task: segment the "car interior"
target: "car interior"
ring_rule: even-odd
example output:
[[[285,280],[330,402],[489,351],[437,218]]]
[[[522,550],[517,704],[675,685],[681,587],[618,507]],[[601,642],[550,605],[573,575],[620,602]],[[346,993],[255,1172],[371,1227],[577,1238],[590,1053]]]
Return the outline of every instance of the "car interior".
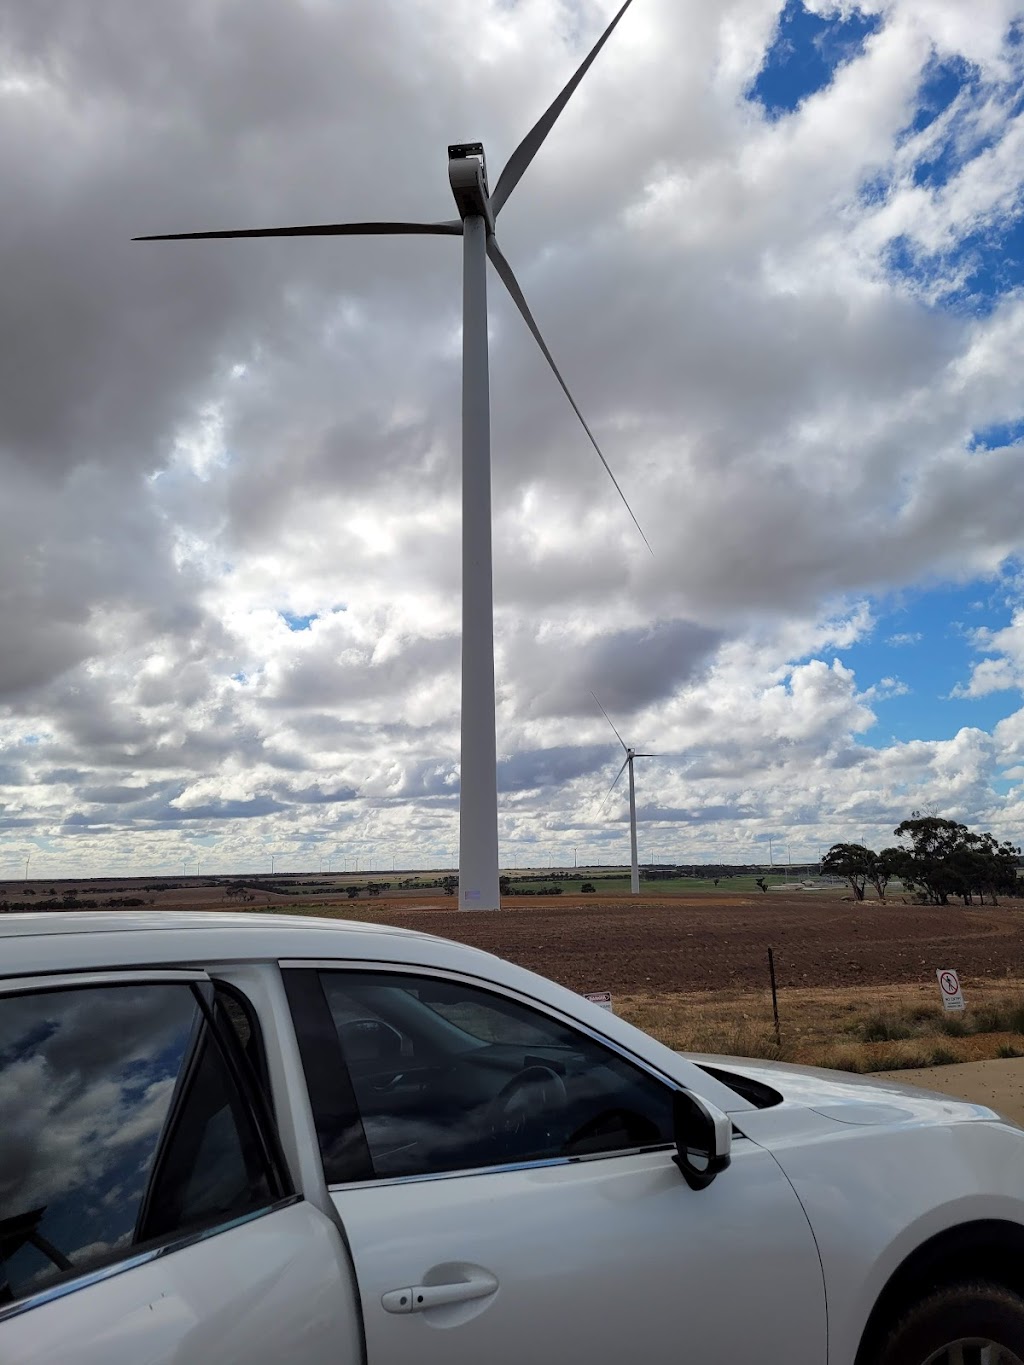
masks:
[[[376,1176],[397,1176],[535,1160],[570,1159],[672,1144],[671,1088],[588,1037],[511,1000],[456,983],[371,973],[323,974],[322,982],[352,1080]]]

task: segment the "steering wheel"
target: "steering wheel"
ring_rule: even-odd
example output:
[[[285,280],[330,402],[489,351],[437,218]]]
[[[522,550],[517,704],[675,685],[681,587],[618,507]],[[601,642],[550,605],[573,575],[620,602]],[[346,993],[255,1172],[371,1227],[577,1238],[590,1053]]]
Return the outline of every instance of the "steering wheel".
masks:
[[[517,1139],[524,1140],[549,1137],[547,1122],[567,1105],[568,1099],[564,1081],[552,1068],[539,1064],[531,1064],[520,1071],[506,1084],[490,1104],[488,1126],[495,1137],[511,1143]]]

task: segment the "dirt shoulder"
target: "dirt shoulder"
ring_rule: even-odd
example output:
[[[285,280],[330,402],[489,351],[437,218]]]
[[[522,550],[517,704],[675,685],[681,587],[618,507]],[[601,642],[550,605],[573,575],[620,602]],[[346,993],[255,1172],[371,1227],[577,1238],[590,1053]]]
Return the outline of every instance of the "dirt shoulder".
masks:
[[[993,1060],[912,1070],[878,1073],[883,1079],[912,1084],[927,1089],[988,1106],[1019,1124],[1024,1125],[1024,1058]]]

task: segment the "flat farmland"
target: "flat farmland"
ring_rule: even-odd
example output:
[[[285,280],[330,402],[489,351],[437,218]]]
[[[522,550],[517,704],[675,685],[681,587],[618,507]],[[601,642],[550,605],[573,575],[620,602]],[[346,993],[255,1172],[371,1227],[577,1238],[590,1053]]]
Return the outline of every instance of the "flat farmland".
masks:
[[[933,982],[936,967],[956,967],[967,981],[1024,978],[1024,900],[1007,900],[998,905],[930,907],[906,904],[898,893],[886,903],[852,901],[838,886],[825,891],[772,890],[766,895],[727,889],[668,894],[506,897],[501,913],[459,912],[453,898],[432,890],[405,891],[368,898],[363,884],[357,899],[348,899],[338,887],[315,878],[270,886],[262,879],[247,881],[248,900],[231,897],[227,880],[144,885],[131,879],[61,884],[61,895],[73,884],[82,909],[102,908],[134,894],[143,904],[124,908],[140,912],[163,909],[224,910],[309,914],[393,924],[457,940],[490,951],[553,978],[573,990],[609,989],[618,993],[729,992],[763,989],[767,983],[767,949],[774,949],[779,988],[841,988]],[[30,910],[47,894],[45,882],[0,885],[0,893],[12,910]]]
[[[1024,977],[1024,904],[1018,901],[992,906],[921,907],[896,901],[855,903],[835,896],[807,892],[788,897],[775,893],[753,897],[707,893],[688,897],[588,898],[580,903],[565,897],[510,899],[500,914],[458,912],[445,897],[414,909],[400,902],[353,902],[336,913],[413,928],[477,946],[549,976],[574,990],[607,989],[625,994],[759,989],[767,985],[767,949],[773,948],[780,988],[849,987],[934,981],[935,968],[953,966],[968,980]]]

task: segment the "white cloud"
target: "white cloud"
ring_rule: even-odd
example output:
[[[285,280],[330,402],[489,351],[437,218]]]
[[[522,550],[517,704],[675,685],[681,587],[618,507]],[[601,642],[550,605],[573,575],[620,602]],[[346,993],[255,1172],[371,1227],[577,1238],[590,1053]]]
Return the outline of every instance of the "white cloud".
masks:
[[[895,647],[902,647],[911,646],[920,643],[923,638],[922,632],[898,632],[888,637],[886,643]]]
[[[969,680],[955,689],[955,696],[980,697],[998,691],[1024,688],[1024,607],[1014,612],[1010,625],[998,630],[982,627],[972,633],[973,642],[978,652],[990,656],[973,664]]]
[[[0,250],[0,302],[17,340],[0,372],[0,461],[3,467],[0,824],[10,860],[66,872],[177,866],[186,855],[223,870],[375,847],[414,863],[448,855],[456,833],[459,652],[459,254],[449,240],[130,244],[134,232],[354,217],[449,215],[444,149],[453,136],[484,136],[494,172],[573,67],[611,7],[383,0],[371,5],[226,8],[198,0],[159,9],[111,0],[89,25],[69,0],[39,8],[6,2],[0,162],[10,198]],[[702,851],[740,849],[786,821],[810,843],[845,819],[892,823],[915,784],[993,824],[1017,809],[989,789],[996,749],[954,747],[974,776],[957,786],[938,743],[881,746],[871,704],[906,687],[897,679],[857,677],[835,655],[871,632],[875,594],[909,585],[995,573],[1020,551],[1024,469],[1015,451],[973,452],[972,432],[1018,416],[1024,298],[1012,290],[982,314],[936,307],[961,276],[963,238],[1014,213],[1022,122],[1010,107],[1022,57],[1004,38],[1020,6],[995,0],[885,0],[880,29],[828,87],[773,123],[744,97],[778,21],[779,0],[637,0],[501,217],[502,239],[545,333],[655,548],[648,557],[516,312],[491,280],[496,624],[504,837],[563,855],[581,829],[610,854],[622,837],[596,821],[608,732],[588,708],[593,687],[635,737],[665,754],[644,771],[660,839],[699,828]],[[929,131],[906,135],[931,61],[959,55],[976,65],[976,86]],[[995,632],[963,695],[1020,685],[1017,637]],[[961,163],[938,189],[915,184],[913,162],[955,132]],[[887,252],[896,234],[939,256],[926,283],[892,275]],[[280,613],[317,616],[307,631],[289,631]],[[887,643],[922,643],[912,628]]]

